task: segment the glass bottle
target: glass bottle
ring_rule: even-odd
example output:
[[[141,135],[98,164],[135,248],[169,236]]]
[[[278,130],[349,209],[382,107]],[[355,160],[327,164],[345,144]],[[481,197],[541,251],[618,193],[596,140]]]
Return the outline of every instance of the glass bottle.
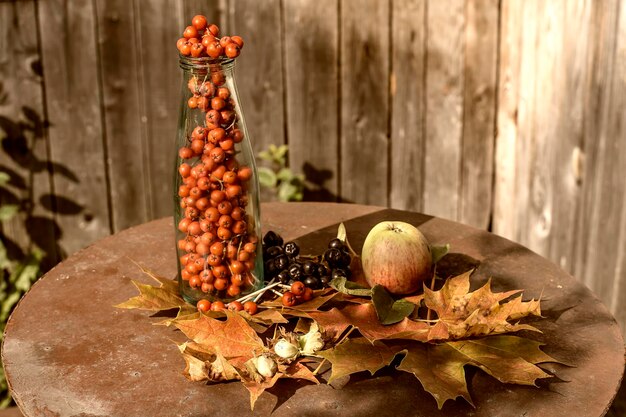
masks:
[[[180,114],[176,142],[177,147],[174,195],[179,288],[184,299],[195,305],[199,299],[220,300],[226,303],[259,289],[263,283],[263,270],[258,177],[254,158],[233,75],[235,59],[221,59],[181,57],[179,62],[184,74],[181,92]]]

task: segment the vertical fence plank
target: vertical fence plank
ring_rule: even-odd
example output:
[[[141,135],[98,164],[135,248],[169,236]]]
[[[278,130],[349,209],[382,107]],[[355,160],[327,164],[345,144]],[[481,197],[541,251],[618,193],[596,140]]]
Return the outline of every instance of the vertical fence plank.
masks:
[[[493,182],[494,129],[497,68],[499,0],[479,1],[481,2],[467,1],[466,9],[464,79],[462,155],[459,218],[461,222],[485,229],[489,226],[491,217]]]
[[[497,118],[496,116],[497,129],[494,165],[494,193],[492,223],[492,230],[499,234],[513,239],[516,231],[516,224],[514,215],[515,199],[511,195],[515,185],[516,159],[515,159],[518,136],[517,128],[519,91],[519,80],[521,69],[521,47],[522,37],[517,18],[522,12],[522,4],[520,0],[515,1],[503,0],[500,15],[501,24],[498,71],[499,77]]]
[[[424,212],[450,219],[457,219],[459,202],[463,107],[464,59],[465,1],[461,0],[429,2],[427,8],[427,21],[426,112],[426,151],[424,167]]]
[[[58,0],[52,0],[39,3],[41,42],[45,87],[46,106],[50,125],[47,131],[50,144],[54,187],[54,200],[57,213],[56,220],[63,232],[59,242],[64,251],[70,254],[109,234],[110,230],[106,168],[102,138],[103,134],[98,60],[96,53],[84,53],[96,50],[93,3],[89,0],[69,2]]]
[[[144,222],[150,218],[148,202],[149,190],[146,174],[147,157],[144,145],[145,139],[141,120],[140,75],[140,64],[138,56],[138,47],[135,25],[134,1],[125,0],[95,0],[97,8],[98,35],[101,64],[105,118],[106,140],[110,181],[112,216],[114,232],[127,227]]]
[[[357,1],[341,1],[340,17],[341,21],[340,67],[341,87],[341,133],[340,190],[342,199],[365,204],[387,205],[388,181],[389,63],[389,50],[390,43],[388,27],[390,14],[389,3],[385,1],[371,0]]]
[[[578,260],[576,270],[583,275],[585,281],[611,309],[624,329],[626,320],[624,309],[626,298],[624,259],[626,224],[626,214],[624,210],[626,183],[623,173],[626,162],[626,131],[623,126],[626,88],[626,10],[620,2],[609,1],[596,3],[592,14],[594,33],[588,63],[590,69],[588,107],[585,117],[585,164],[578,236],[580,241],[576,251]]]
[[[580,181],[573,161],[580,150],[583,126],[583,96],[590,7],[588,2],[567,2],[563,1],[519,3],[507,0],[503,6],[500,76],[501,81],[498,123],[498,150],[496,164],[496,197],[494,213],[494,231],[521,242],[537,252],[552,259],[566,269],[572,269],[577,203],[580,193]],[[521,40],[520,55],[514,69],[508,59],[508,54],[515,53],[515,47],[506,42],[512,32]]]
[[[41,203],[52,194],[51,179],[47,168],[48,152],[44,134],[46,124],[42,93],[41,65],[37,35],[37,20],[36,3],[32,1],[0,2],[0,139],[2,146],[0,153],[0,170],[10,175],[9,183],[1,189],[0,205],[13,204],[21,205],[20,213],[2,224],[2,242],[7,248],[11,257],[16,258],[24,251],[30,251],[34,244],[47,253],[42,266],[45,271],[58,262],[58,251],[56,240],[60,232],[50,206]]]
[[[596,3],[592,10],[593,33],[587,63],[588,70],[587,91],[585,112],[584,153],[583,187],[578,218],[575,273],[604,300],[610,300],[616,277],[612,276],[614,272],[613,251],[606,249],[615,230],[615,190],[606,192],[604,187],[612,181],[616,167],[613,160],[614,152],[612,138],[607,130],[612,111],[614,92],[615,51],[617,43],[618,1],[605,1]]]
[[[245,42],[241,55],[237,60],[235,75],[243,110],[254,151],[258,152],[271,144],[279,145],[285,143],[282,48],[282,31],[280,0],[234,0],[229,5],[228,21],[229,33],[241,36]]]
[[[557,107],[558,97],[562,90],[562,80],[559,72],[561,64],[559,50],[561,46],[562,27],[557,13],[562,4],[555,2],[539,2],[536,18],[538,35],[534,50],[536,63],[535,76],[535,94],[528,98],[534,102],[534,111],[531,116],[533,123],[527,157],[529,176],[529,199],[523,215],[528,223],[527,234],[522,242],[540,254],[547,255],[552,224],[552,207],[555,191],[551,176],[555,150],[553,143],[557,138],[558,130],[558,111]]]
[[[503,0],[501,11],[501,31],[498,97],[498,104],[495,173],[494,212],[492,226],[494,232],[515,241],[524,242],[527,235],[528,221],[523,214],[528,207],[529,195],[529,150],[531,145],[534,109],[535,81],[535,52],[537,32],[537,0]]]
[[[584,131],[585,86],[587,73],[586,65],[590,39],[591,8],[595,1],[582,0],[576,2],[564,1],[555,3],[558,7],[552,10],[561,33],[557,35],[558,43],[555,51],[559,57],[557,61],[556,76],[552,83],[559,89],[555,92],[553,104],[555,120],[546,120],[546,124],[555,126],[556,131],[546,139],[552,149],[552,157],[548,164],[550,168],[546,176],[552,184],[553,195],[551,205],[551,226],[548,251],[544,254],[567,271],[573,272],[575,260],[573,250],[576,240],[576,221],[581,194],[581,178],[577,159],[582,146]],[[545,103],[545,98],[539,95],[537,99]]]
[[[138,40],[141,45],[150,44],[150,47],[138,48],[141,67],[141,117],[145,138],[144,152],[147,156],[147,178],[149,206],[152,219],[173,214],[172,192],[175,151],[174,146],[180,101],[180,88],[182,73],[178,65],[178,52],[175,47],[175,43],[191,20],[192,15],[185,15],[183,23],[181,13],[176,13],[179,0],[155,0],[147,2],[136,2],[136,19],[138,23]],[[207,10],[199,10],[191,13],[201,13]],[[209,14],[207,18],[212,21],[213,16]]]
[[[336,151],[338,146],[338,33],[337,19],[328,19],[328,11],[336,12],[338,8],[338,0],[298,0],[284,2],[285,40],[285,76],[287,116],[287,135],[289,139],[289,161],[293,172],[306,174],[308,182],[307,192],[305,196],[306,200],[336,200],[338,185],[338,156]]]
[[[425,54],[426,28],[425,24],[426,0],[413,0],[409,1],[393,0],[392,5],[392,39],[391,110],[391,127],[390,148],[391,156],[391,176],[390,207],[418,211],[423,209],[423,178],[424,152]]]

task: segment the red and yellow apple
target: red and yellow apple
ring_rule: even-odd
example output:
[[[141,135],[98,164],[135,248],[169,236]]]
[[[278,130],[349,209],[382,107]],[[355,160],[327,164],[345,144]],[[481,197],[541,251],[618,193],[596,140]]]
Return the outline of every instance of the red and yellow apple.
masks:
[[[428,241],[420,231],[412,225],[405,222],[395,221],[384,221],[373,227],[368,234],[363,245],[361,257],[364,274],[369,286],[381,285],[387,289],[390,293],[399,295],[413,293],[419,289],[422,282],[430,277],[432,258]]]

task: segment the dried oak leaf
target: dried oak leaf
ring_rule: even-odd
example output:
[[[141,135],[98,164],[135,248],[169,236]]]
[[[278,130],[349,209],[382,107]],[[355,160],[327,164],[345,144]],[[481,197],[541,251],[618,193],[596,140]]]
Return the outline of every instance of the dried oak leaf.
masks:
[[[184,319],[177,320],[172,323],[190,339],[197,343],[226,358],[235,366],[241,364],[254,357],[256,353],[263,351],[264,347],[264,343],[243,317],[235,312],[225,311],[226,319],[225,321],[215,319],[205,315],[201,315],[197,318],[188,320]]]
[[[332,371],[328,383],[340,378],[357,372],[368,371],[373,375],[377,371],[390,364],[395,357],[397,353],[403,350],[403,346],[388,346],[379,341],[373,343],[364,338],[349,339],[333,348],[316,353],[320,356],[328,360],[332,365]]]
[[[537,379],[551,377],[535,364],[557,361],[541,351],[539,342],[515,336],[497,335],[473,340],[451,341],[440,344],[412,343],[406,345],[406,355],[397,369],[414,374],[420,381],[425,390],[434,396],[440,410],[446,401],[462,397],[473,405],[467,387],[464,366],[469,365],[477,367],[504,383],[511,383],[535,386]]]
[[[502,301],[521,292],[521,290],[516,290],[499,293],[491,292],[490,280],[482,287],[473,292],[469,292],[471,270],[458,276],[448,279],[440,290],[434,291],[424,287],[424,301],[427,307],[435,311],[439,319],[429,332],[428,340],[447,340],[514,332],[521,330],[539,331],[534,327],[529,325],[509,322],[530,315],[541,316],[540,304],[538,300],[523,302],[520,296],[501,304]]]
[[[140,295],[131,298],[125,302],[114,306],[118,308],[133,309],[140,309],[154,311],[170,310],[175,308],[179,308],[179,314],[190,314],[197,310],[185,301],[179,294],[177,282],[171,279],[159,276],[147,269],[140,266],[144,273],[160,283],[159,287],[140,283],[133,280],[133,284],[138,288]]]

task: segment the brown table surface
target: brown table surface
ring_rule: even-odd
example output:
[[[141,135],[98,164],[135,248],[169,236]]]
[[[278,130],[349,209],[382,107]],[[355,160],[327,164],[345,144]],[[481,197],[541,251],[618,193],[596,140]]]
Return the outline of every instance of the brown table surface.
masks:
[[[172,220],[168,218],[137,226],[102,240],[70,257],[45,275],[22,300],[8,322],[2,355],[6,374],[16,402],[25,416],[118,416],[122,417],[195,416],[371,416],[604,416],[619,386],[624,368],[624,344],[619,328],[612,316],[593,293],[554,264],[519,245],[489,233],[457,223],[423,215],[368,206],[325,203],[272,203],[262,206],[263,230],[273,229],[288,239],[297,238],[304,250],[321,252],[340,221],[345,221],[352,244],[360,249],[368,229],[383,219],[408,221],[418,226],[432,243],[451,243],[452,253],[447,269],[476,267],[472,285],[477,286],[492,276],[494,291],[525,288],[525,298],[543,296],[542,306],[545,318],[535,323],[544,333],[534,337],[546,343],[545,352],[573,366],[549,365],[547,369],[559,376],[540,388],[501,384],[480,371],[468,371],[468,384],[476,409],[461,400],[446,403],[442,411],[411,374],[386,369],[373,378],[357,375],[342,389],[287,380],[279,382],[276,391],[262,394],[253,413],[249,410],[248,394],[240,383],[208,385],[188,382],[181,374],[185,364],[173,342],[184,340],[179,331],[155,325],[147,312],[112,308],[137,293],[130,279],[153,283],[141,273],[131,259],[165,276],[174,276],[176,270]]]

